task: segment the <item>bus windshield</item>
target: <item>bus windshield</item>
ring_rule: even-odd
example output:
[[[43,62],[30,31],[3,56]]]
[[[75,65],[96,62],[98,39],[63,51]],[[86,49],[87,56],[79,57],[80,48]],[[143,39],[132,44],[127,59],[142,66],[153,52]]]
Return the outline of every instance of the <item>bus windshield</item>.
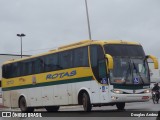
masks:
[[[150,83],[149,76],[149,71],[147,61],[146,61],[144,56],[145,56],[144,52],[142,47],[138,45],[107,45],[106,44],[105,49],[106,54],[109,54],[113,56],[114,64],[114,68],[110,72],[111,84],[118,84],[135,85],[144,84],[148,84]]]
[[[130,45],[116,44],[107,44],[109,45],[105,45],[105,51],[106,53],[111,55],[114,56],[119,56],[134,57],[145,57],[145,54],[143,49],[142,46],[138,45]]]
[[[135,84],[133,85],[142,84],[149,84],[150,80],[149,82],[149,74],[148,74],[149,72],[146,60],[142,59],[138,58],[140,59],[134,58],[135,59],[131,58],[128,58],[114,57],[114,69],[110,71],[111,83],[116,84]]]

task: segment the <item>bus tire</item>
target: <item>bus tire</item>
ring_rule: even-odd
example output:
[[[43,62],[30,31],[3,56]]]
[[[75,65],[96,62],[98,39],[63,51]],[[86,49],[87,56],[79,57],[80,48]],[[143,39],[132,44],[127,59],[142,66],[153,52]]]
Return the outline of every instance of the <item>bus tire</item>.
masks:
[[[120,102],[122,103],[116,103],[116,106],[118,110],[124,110],[125,106],[125,102]]]
[[[23,111],[23,113],[26,112],[26,113],[29,112],[34,112],[34,108],[32,107],[27,107],[27,105],[26,101],[24,97],[21,97],[19,101],[19,107],[22,113]]]
[[[49,106],[47,107],[44,108],[48,111],[46,112],[55,112],[59,110],[60,106]]]
[[[87,112],[91,111],[92,107],[92,104],[91,106],[89,95],[85,92],[84,91],[82,98],[82,104],[85,112]]]

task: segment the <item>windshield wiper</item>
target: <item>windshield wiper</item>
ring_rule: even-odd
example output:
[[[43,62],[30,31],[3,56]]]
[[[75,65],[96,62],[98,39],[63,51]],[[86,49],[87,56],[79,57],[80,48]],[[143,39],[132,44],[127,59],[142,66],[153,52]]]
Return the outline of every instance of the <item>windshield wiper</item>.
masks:
[[[136,70],[136,74],[139,75],[140,79],[143,85],[144,83],[144,81],[141,75],[136,66],[134,62],[133,63],[134,68],[132,68]]]
[[[130,65],[128,61],[128,67],[126,73],[124,77],[124,83],[122,84],[126,84],[126,82],[129,76],[130,72],[131,68],[130,70]]]

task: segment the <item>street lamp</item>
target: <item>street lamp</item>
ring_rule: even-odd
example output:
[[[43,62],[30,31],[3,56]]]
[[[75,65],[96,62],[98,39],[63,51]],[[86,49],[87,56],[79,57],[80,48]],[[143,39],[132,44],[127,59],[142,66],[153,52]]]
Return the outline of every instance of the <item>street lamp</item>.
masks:
[[[89,39],[92,40],[91,35],[90,23],[89,18],[89,14],[88,9],[87,0],[85,0],[86,12],[87,19],[88,27]]]
[[[21,33],[22,34],[17,34],[18,37],[20,37],[21,43],[21,59],[22,57],[22,37],[27,36],[25,34]]]

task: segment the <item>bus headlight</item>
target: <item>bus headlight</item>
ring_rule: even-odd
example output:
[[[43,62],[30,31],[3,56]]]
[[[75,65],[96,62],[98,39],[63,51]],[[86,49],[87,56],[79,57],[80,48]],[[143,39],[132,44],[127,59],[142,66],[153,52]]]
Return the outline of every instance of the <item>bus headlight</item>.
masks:
[[[123,91],[116,89],[112,89],[114,90],[110,90],[114,93],[119,94],[123,94]]]
[[[145,93],[150,93],[151,91],[152,90],[148,89],[143,92]]]

